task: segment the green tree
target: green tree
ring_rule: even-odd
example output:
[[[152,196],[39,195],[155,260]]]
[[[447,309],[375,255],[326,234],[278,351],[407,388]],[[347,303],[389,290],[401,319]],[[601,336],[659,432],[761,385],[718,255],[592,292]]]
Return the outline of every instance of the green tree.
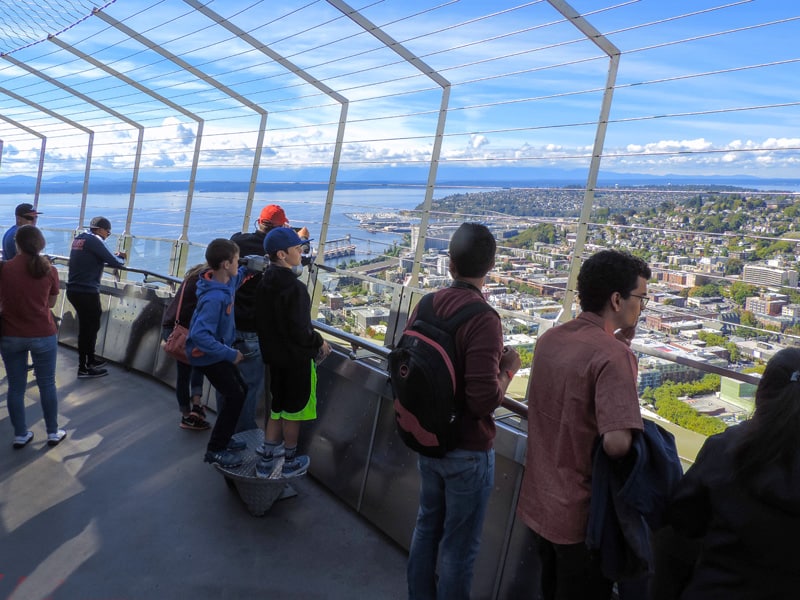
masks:
[[[699,340],[703,341],[710,346],[723,346],[727,340],[724,336],[704,331],[699,331],[697,336]]]
[[[758,322],[754,314],[750,311],[746,310],[742,310],[740,313],[740,322],[742,326],[749,327],[758,327]]]
[[[528,368],[532,365],[533,352],[524,348],[517,348],[521,363],[521,368]]]
[[[621,213],[615,213],[611,215],[611,222],[618,225],[627,225],[628,223],[627,219],[625,215]]]
[[[551,224],[547,223],[541,223],[533,226],[524,230],[518,235],[508,239],[505,243],[511,247],[528,248],[533,248],[536,243],[554,244],[557,240],[557,235],[555,227]]]
[[[710,283],[702,286],[695,286],[689,290],[689,297],[714,297],[720,295],[720,288],[719,284],[714,283]]]
[[[800,201],[790,205],[784,208],[783,212],[786,217],[790,219],[793,219],[800,215]]]
[[[734,275],[738,275],[742,273],[743,269],[743,264],[742,260],[735,258],[730,258],[725,265],[724,272],[725,276]],[[739,283],[738,281],[733,283]]]
[[[728,290],[729,296],[733,302],[742,307],[745,305],[746,298],[754,296],[757,294],[758,288],[743,282],[735,281],[730,286]]]
[[[729,353],[729,362],[738,362],[741,357],[741,353],[739,349],[735,343],[731,342],[727,342],[723,345]]]
[[[654,390],[653,395],[657,413],[664,418],[687,429],[706,435],[722,432],[726,427],[724,423],[717,418],[701,415],[697,411],[678,399],[681,396],[686,395],[691,396],[709,393],[719,388],[720,376],[709,373],[698,382],[677,383],[668,381]]]
[[[514,268],[512,263],[508,261],[504,261],[497,265],[496,264],[496,269],[500,271],[505,272],[512,270]]]

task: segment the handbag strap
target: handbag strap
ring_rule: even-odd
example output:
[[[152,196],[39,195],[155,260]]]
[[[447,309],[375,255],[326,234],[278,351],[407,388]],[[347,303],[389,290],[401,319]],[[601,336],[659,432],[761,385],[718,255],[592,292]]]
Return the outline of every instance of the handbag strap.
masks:
[[[179,325],[179,321],[184,293],[185,292],[186,280],[184,280],[181,286],[181,291],[175,319],[175,326]]]

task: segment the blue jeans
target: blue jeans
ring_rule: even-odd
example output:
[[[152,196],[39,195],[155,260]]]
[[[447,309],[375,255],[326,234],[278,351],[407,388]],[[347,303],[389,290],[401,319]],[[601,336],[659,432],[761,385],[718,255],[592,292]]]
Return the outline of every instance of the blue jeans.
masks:
[[[57,335],[42,337],[13,337],[7,336],[0,338],[0,351],[6,369],[8,382],[7,405],[15,436],[23,436],[28,431],[25,414],[24,397],[28,379],[27,370],[29,351],[32,358],[47,433],[54,433],[58,430],[57,413],[57,396],[55,378],[57,347]]]
[[[259,400],[264,394],[264,382],[265,366],[262,360],[257,333],[253,332],[242,331],[237,329],[235,341],[233,347],[239,350],[245,358],[237,365],[242,379],[247,386],[247,394],[235,429],[235,433],[259,428],[256,422],[256,412]],[[225,401],[218,390],[217,395],[218,408]]]
[[[176,395],[180,411],[183,413],[190,411],[193,397],[197,396],[202,397],[204,384],[204,374],[198,369],[182,362],[176,360],[177,368]]]
[[[440,458],[431,458],[420,455],[418,463],[421,480],[419,510],[410,549],[407,574],[409,600],[469,600],[474,564],[479,549],[481,533],[489,497],[494,484],[494,450],[476,451],[457,449]]]

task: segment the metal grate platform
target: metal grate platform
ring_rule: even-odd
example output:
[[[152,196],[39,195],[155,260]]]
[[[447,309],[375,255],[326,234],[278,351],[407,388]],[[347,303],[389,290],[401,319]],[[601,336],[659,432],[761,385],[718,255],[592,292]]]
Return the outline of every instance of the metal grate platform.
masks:
[[[282,477],[281,472],[284,459],[280,458],[276,461],[270,478],[258,478],[255,474],[255,469],[260,457],[254,451],[264,440],[264,433],[260,428],[234,434],[234,439],[245,442],[248,447],[244,450],[245,460],[239,467],[227,469],[215,464],[216,469],[223,475],[227,484],[238,493],[252,515],[257,516],[263,516],[277,500],[295,497],[297,493],[287,480],[297,481],[306,474],[289,478]]]

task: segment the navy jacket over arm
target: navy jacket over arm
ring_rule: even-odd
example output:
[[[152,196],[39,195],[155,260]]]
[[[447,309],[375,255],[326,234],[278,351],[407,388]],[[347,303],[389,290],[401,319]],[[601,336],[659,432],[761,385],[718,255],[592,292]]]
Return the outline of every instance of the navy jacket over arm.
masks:
[[[654,560],[651,545],[651,531],[660,528],[663,524],[665,510],[682,475],[682,470],[673,435],[652,421],[644,420],[644,432],[634,432],[631,449],[627,457],[621,461],[613,461],[602,450],[602,444],[599,440],[594,455],[592,478],[592,493],[587,531],[587,546],[600,552],[602,569],[605,576],[615,581],[637,577],[652,573]]]

